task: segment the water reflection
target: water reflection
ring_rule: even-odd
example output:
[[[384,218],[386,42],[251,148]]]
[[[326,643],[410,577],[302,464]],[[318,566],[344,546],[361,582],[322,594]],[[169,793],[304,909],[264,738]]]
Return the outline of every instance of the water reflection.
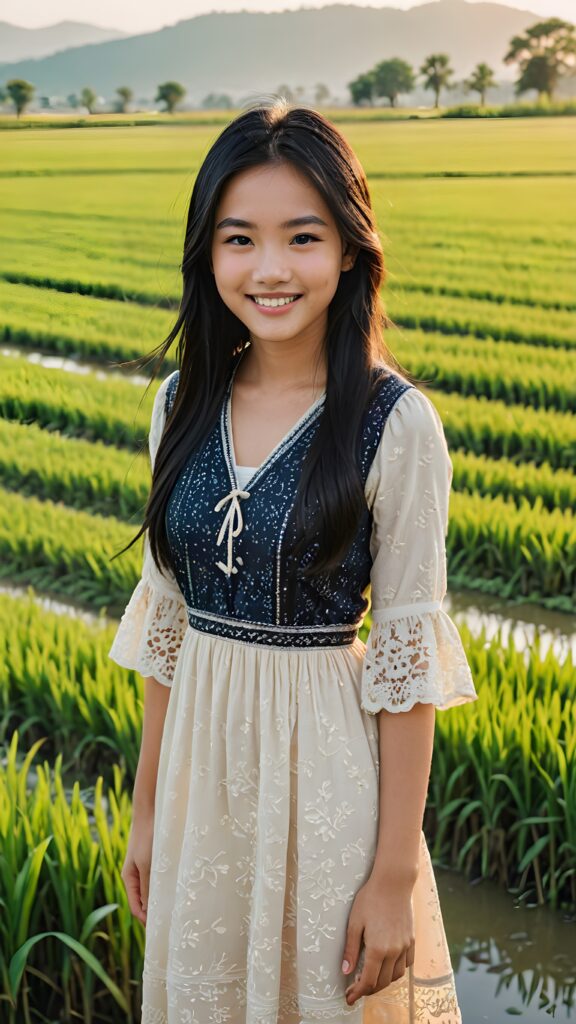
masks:
[[[494,882],[484,881],[470,885],[460,873],[436,868],[435,872],[464,1024],[479,1024],[486,1021],[498,1024],[513,1016],[521,1017],[525,1024],[537,1024],[544,1021],[574,1021],[576,1017],[576,923],[575,918],[542,906],[526,907]]]
[[[503,646],[507,646],[511,638],[515,649],[528,655],[538,637],[540,654],[544,658],[550,647],[559,661],[563,662],[571,652],[576,659],[576,616],[530,603],[512,603],[475,591],[462,589],[447,594],[443,604],[445,611],[457,620],[461,614],[473,634],[477,637],[484,628],[488,643],[502,629],[501,641]]]
[[[92,374],[97,380],[107,380],[111,377],[120,377],[125,380],[141,386],[147,386],[151,377],[124,370],[111,364],[103,365],[101,360],[90,361],[85,358],[81,360],[71,357],[56,355],[50,355],[43,352],[31,351],[22,348],[3,346],[0,350],[2,356],[23,358],[32,363],[50,369],[59,369],[85,375]]]

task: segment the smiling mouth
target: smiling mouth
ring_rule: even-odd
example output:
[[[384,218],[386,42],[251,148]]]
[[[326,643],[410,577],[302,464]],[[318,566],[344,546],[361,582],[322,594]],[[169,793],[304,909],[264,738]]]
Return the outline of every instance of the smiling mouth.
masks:
[[[262,308],[282,308],[287,305],[291,305],[302,297],[300,293],[293,296],[278,296],[277,298],[264,296],[261,297],[252,295],[247,296],[252,302]],[[259,297],[261,301],[258,301]]]

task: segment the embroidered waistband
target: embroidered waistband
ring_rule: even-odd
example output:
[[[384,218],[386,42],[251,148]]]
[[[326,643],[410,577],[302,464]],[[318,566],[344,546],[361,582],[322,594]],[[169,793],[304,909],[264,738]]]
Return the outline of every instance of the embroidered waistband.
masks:
[[[218,615],[187,606],[187,613],[190,626],[199,631],[253,645],[284,648],[307,649],[350,645],[357,637],[360,623],[301,626],[274,625],[244,620]]]

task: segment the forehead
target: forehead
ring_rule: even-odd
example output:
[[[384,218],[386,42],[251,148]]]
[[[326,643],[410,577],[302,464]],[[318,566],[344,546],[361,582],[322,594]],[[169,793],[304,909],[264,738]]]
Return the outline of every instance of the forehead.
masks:
[[[240,207],[245,215],[256,222],[262,221],[271,214],[275,215],[274,219],[281,220],[289,213],[315,212],[322,215],[327,222],[333,221],[330,212],[319,192],[302,172],[288,163],[284,162],[279,164],[269,164],[248,168],[234,175],[224,186],[217,205],[217,216],[232,214],[239,215]]]

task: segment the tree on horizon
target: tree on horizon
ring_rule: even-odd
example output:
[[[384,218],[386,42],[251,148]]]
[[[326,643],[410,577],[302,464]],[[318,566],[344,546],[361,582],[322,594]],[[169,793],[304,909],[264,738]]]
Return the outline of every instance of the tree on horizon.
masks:
[[[415,85],[415,78],[413,70],[409,63],[399,58],[392,58],[378,63],[372,70],[374,87],[373,91],[376,97],[386,97],[389,101],[390,107],[395,107],[398,94],[412,92]]]
[[[23,79],[10,79],[6,84],[5,89],[6,93],[15,105],[17,118],[18,120],[32,99],[35,91],[35,86],[31,83]]]
[[[520,69],[520,77],[515,85],[515,93],[518,95],[531,89],[537,90],[540,99],[545,94],[551,102],[560,78],[574,74],[576,59],[576,28],[574,24],[559,18],[554,17],[544,21],[536,22],[521,35],[513,37],[508,51],[503,59],[506,64],[517,63]]]
[[[374,75],[373,70],[359,74],[357,78],[347,84],[354,105],[359,106],[366,101],[372,106],[374,103]]]
[[[424,89],[433,91],[435,99],[434,108],[438,109],[440,94],[442,88],[451,88],[450,78],[455,74],[453,68],[451,68],[449,55],[444,53],[430,55],[425,59],[420,68],[420,73],[424,78]]]
[[[126,113],[129,105],[133,98],[134,94],[132,89],[126,86],[122,86],[115,89],[119,97],[119,105],[121,113]]]
[[[81,92],[80,97],[80,104],[85,107],[91,116],[94,112],[98,98],[96,92],[90,87],[84,87]]]
[[[165,103],[166,111],[172,114],[176,106],[184,97],[186,93],[186,89],[179,83],[175,81],[169,81],[159,85],[155,101]]]
[[[485,106],[485,100],[487,89],[497,87],[497,82],[494,75],[493,69],[483,62],[476,65],[469,79],[464,80],[463,87],[466,91],[478,92],[480,96],[480,106]]]

